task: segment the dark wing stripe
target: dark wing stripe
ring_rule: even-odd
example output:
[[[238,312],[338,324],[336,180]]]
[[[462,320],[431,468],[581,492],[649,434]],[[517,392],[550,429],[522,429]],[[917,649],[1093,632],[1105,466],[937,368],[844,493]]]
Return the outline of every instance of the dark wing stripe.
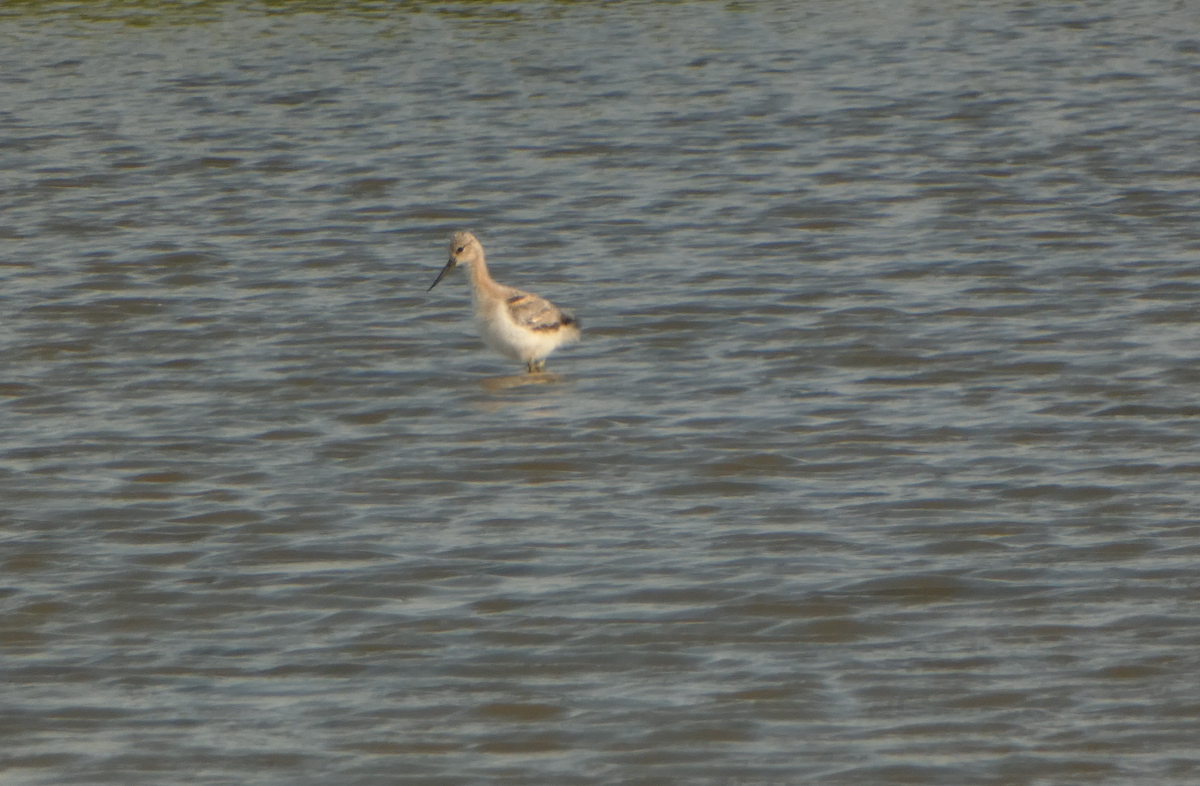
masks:
[[[578,329],[582,328],[580,321],[573,315],[565,311],[560,311],[560,320],[552,324],[540,325],[531,325],[529,329],[536,330],[556,330],[560,328],[574,326]]]

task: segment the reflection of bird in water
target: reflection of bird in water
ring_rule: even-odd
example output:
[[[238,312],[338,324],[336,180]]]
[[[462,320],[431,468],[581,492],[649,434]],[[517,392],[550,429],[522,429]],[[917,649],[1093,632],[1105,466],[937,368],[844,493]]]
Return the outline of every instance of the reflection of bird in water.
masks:
[[[438,284],[445,275],[461,264],[468,268],[477,324],[485,344],[503,355],[526,363],[529,373],[544,371],[546,357],[559,346],[578,341],[581,335],[579,321],[570,313],[535,295],[497,283],[489,276],[481,244],[471,232],[459,231],[451,239],[449,260],[429,290]]]

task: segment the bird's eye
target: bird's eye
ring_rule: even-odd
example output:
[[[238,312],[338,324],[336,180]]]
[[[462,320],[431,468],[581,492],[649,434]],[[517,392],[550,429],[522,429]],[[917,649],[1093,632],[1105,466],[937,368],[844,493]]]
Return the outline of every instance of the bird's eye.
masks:
[[[459,247],[456,249],[456,253],[461,253],[463,252],[465,247]]]

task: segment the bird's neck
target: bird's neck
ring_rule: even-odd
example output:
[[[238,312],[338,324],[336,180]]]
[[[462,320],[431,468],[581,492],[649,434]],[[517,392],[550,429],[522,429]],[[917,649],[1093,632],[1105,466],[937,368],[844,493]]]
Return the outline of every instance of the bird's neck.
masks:
[[[484,299],[488,297],[498,297],[501,293],[501,287],[490,276],[484,259],[482,255],[468,267],[472,289],[477,298]]]

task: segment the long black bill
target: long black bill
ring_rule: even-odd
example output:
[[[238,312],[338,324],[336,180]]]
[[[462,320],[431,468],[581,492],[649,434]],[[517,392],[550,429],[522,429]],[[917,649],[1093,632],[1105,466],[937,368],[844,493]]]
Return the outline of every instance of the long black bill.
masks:
[[[433,283],[426,292],[431,291],[443,278],[448,273],[454,269],[456,265],[455,259],[451,258],[445,267],[441,271]]]

